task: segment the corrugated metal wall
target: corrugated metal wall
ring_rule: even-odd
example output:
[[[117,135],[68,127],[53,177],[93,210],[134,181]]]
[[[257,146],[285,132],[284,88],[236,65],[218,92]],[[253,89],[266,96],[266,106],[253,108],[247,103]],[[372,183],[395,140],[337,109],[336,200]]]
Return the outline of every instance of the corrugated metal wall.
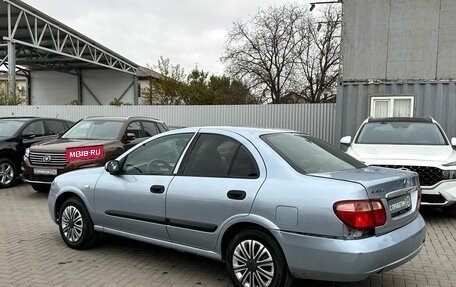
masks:
[[[63,118],[71,120],[77,120],[86,116],[93,115],[130,116],[134,115],[149,116],[161,119],[171,126],[227,125],[283,128],[301,131],[311,134],[330,143],[335,143],[335,104],[294,104],[292,105],[261,105],[205,106],[89,106],[14,106],[0,106],[0,116],[39,116]]]
[[[415,97],[415,116],[431,116],[439,122],[447,134],[450,138],[456,136],[456,81],[429,81],[427,82],[405,82],[369,84],[365,83],[345,83],[338,88],[337,104],[336,135],[336,142],[342,136],[349,135],[353,136],[361,123],[369,116],[370,96],[388,95],[395,96],[406,95]]]

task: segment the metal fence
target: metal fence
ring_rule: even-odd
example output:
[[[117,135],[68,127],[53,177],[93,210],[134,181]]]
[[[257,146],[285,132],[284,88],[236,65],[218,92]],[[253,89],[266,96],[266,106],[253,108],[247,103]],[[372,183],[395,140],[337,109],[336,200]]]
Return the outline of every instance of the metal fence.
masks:
[[[201,106],[79,106],[51,106],[0,106],[0,116],[37,116],[61,118],[75,121],[83,117],[96,115],[103,116],[146,116],[158,118],[164,121],[170,126],[192,126],[215,125],[247,126],[291,129],[308,133],[328,142],[334,144],[335,124],[335,104],[292,104],[288,105],[235,105]]]

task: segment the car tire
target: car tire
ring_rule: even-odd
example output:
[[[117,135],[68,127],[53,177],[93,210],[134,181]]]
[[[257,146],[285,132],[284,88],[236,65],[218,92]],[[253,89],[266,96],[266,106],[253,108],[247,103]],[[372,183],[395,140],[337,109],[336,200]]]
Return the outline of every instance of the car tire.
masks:
[[[96,242],[98,234],[94,229],[93,223],[85,206],[80,199],[72,197],[66,200],[61,206],[59,214],[59,228],[61,236],[68,247],[80,250],[92,247]]]
[[[42,193],[48,193],[50,189],[50,185],[40,184],[31,184],[32,188],[37,192]]]
[[[0,158],[0,188],[6,188],[10,187],[14,185],[17,172],[16,166],[14,164],[10,159],[6,158]]]
[[[226,263],[230,278],[234,286],[241,287],[245,287],[249,286],[254,287],[260,286],[279,287],[283,287],[290,286],[292,282],[292,278],[288,269],[285,257],[278,243],[266,233],[262,231],[254,229],[240,231],[229,243],[226,252]]]

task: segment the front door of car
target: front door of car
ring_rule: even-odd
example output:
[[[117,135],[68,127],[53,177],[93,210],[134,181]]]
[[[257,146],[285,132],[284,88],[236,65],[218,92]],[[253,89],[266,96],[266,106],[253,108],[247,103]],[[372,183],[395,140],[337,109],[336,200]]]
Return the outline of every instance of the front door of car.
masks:
[[[168,232],[172,242],[209,250],[214,250],[216,244],[218,232],[223,225],[233,219],[248,215],[255,197],[266,176],[266,171],[262,160],[259,154],[249,141],[238,135],[228,132],[221,134],[206,133],[202,130],[191,150],[189,155],[185,157],[177,175],[173,180],[168,190],[166,205],[166,216],[168,223]]]
[[[140,145],[129,153],[121,161],[122,171],[116,175],[104,172],[96,184],[95,195],[96,225],[102,225],[109,233],[109,229],[162,240],[169,240],[165,224],[165,200],[169,185],[174,176],[173,171],[185,147],[194,135],[190,133],[164,136]]]

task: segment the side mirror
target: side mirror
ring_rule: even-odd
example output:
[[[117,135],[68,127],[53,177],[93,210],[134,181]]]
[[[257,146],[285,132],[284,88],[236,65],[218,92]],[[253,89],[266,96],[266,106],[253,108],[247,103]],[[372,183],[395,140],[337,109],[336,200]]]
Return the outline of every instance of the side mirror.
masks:
[[[125,142],[130,142],[136,139],[136,137],[134,133],[126,133]]]
[[[352,137],[350,136],[346,136],[342,138],[341,137],[340,144],[344,145],[349,146],[351,145]]]
[[[105,170],[111,174],[113,175],[120,174],[121,170],[121,165],[119,161],[117,160],[109,160],[105,165]]]
[[[454,138],[451,138],[451,144],[455,149],[456,147],[456,137],[452,137]]]

